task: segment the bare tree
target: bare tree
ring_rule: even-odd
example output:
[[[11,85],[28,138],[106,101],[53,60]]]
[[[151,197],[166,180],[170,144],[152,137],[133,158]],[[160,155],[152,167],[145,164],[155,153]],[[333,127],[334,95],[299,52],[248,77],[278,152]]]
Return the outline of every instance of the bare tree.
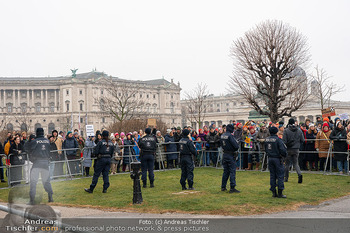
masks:
[[[309,60],[308,48],[305,37],[294,28],[279,21],[265,21],[249,31],[242,37],[233,42],[230,54],[234,61],[233,75],[229,83],[231,89],[235,93],[240,95],[260,114],[269,116],[271,120],[275,122],[284,116],[289,116],[304,105],[308,97],[307,83],[306,74],[300,67],[307,64]]]
[[[14,118],[16,123],[20,129],[22,131],[29,132],[31,131],[30,124],[31,124],[30,121],[32,118],[30,114],[26,112],[22,112],[22,113],[14,115]]]
[[[330,81],[330,77],[324,69],[317,66],[315,68],[315,74],[311,75],[312,79],[311,84],[312,84],[312,88],[316,88],[312,90],[312,94],[318,98],[320,102],[321,108],[322,110],[326,107],[331,107],[330,100],[331,102],[331,97],[340,92],[344,91],[344,88],[339,86],[336,84]]]
[[[134,118],[140,116],[142,112],[142,108],[144,104],[144,100],[140,95],[141,86],[135,83],[124,81],[120,81],[116,82],[113,78],[105,78],[101,80],[101,84],[106,92],[104,95],[95,99],[98,104],[101,110],[107,112],[115,119],[120,123],[120,127],[123,128],[123,122]]]
[[[209,94],[209,91],[207,85],[202,83],[199,83],[193,90],[189,92],[185,92],[186,103],[186,107],[185,112],[186,117],[191,123],[194,122],[198,123],[198,126],[201,127],[205,119],[208,105],[206,100]]]

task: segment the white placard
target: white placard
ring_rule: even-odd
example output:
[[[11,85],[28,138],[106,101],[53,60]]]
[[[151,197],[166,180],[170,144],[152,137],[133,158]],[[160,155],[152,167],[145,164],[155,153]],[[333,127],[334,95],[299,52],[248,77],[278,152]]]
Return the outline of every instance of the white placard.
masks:
[[[94,136],[94,126],[92,125],[86,125],[86,129],[87,137],[92,136]]]

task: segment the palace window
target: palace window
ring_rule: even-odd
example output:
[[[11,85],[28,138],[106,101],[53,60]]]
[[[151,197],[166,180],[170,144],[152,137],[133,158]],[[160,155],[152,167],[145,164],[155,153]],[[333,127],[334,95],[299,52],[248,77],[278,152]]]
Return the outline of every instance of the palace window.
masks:
[[[12,108],[12,104],[7,104],[7,111],[8,113],[12,113],[13,109]]]
[[[80,111],[83,111],[83,103],[80,103]]]
[[[39,102],[37,105],[36,103],[35,109],[38,114],[41,110],[41,105]]]
[[[83,93],[82,89],[81,91],[80,89],[79,94],[82,95]]]

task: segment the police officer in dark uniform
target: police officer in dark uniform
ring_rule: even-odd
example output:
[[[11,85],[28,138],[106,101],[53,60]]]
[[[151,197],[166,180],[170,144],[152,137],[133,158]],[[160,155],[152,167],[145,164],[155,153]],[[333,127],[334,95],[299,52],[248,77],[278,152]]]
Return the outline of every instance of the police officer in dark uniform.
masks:
[[[30,161],[33,163],[30,174],[30,200],[29,204],[34,205],[35,198],[36,192],[36,186],[39,179],[39,174],[40,172],[43,185],[45,190],[48,194],[48,201],[53,203],[53,192],[52,187],[50,181],[49,169],[50,157],[50,141],[44,137],[44,132],[43,128],[38,128],[36,131],[36,139],[29,141],[25,145],[24,149],[28,153]]]
[[[142,180],[143,184],[143,188],[147,188],[147,170],[149,174],[150,186],[152,189],[154,186],[154,157],[157,147],[157,140],[155,136],[150,134],[152,132],[151,128],[146,128],[145,131],[146,135],[144,137],[140,138],[139,143],[141,162]]]
[[[100,176],[101,172],[103,176],[103,193],[106,193],[109,186],[110,186],[109,179],[109,174],[111,162],[111,159],[114,155],[114,150],[115,148],[113,142],[109,140],[109,132],[105,130],[105,131],[102,132],[102,140],[98,142],[98,143],[95,148],[95,154],[97,157],[96,166],[92,180],[92,182],[89,189],[86,188],[85,191],[89,193],[92,193],[97,184],[99,176]]]
[[[282,193],[284,189],[284,164],[283,166],[284,159],[287,155],[287,147],[283,142],[277,135],[278,129],[275,127],[271,127],[269,130],[271,136],[267,137],[265,141],[265,151],[268,157],[268,167],[270,171],[270,184],[271,188],[269,189],[273,192],[273,197],[286,198],[286,196]],[[276,189],[278,185],[278,195]],[[276,184],[276,179],[278,180],[277,185]]]
[[[232,124],[230,124],[226,126],[226,131],[225,133],[221,135],[220,142],[221,146],[223,150],[223,162],[222,162],[224,169],[222,180],[221,191],[227,191],[226,186],[228,179],[229,177],[230,179],[230,193],[237,193],[241,192],[236,189],[235,190],[236,182],[236,165],[237,167],[236,159],[237,155],[236,151],[240,148],[236,140],[233,135],[234,127]]]
[[[182,133],[182,137],[179,142],[180,159],[181,171],[182,171],[181,176],[180,183],[182,186],[182,190],[186,190],[186,179],[187,179],[189,190],[194,190],[193,186],[193,182],[194,174],[193,175],[194,166],[193,157],[191,156],[196,156],[197,152],[195,147],[193,143],[190,139],[189,136],[190,132],[188,129],[184,129]]]

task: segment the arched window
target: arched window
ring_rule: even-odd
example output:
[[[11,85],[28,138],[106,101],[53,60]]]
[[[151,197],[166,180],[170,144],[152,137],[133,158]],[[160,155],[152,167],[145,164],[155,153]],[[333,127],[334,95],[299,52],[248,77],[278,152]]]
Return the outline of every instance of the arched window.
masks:
[[[40,123],[36,123],[34,127],[35,133],[37,129],[40,128],[41,128],[41,124]]]
[[[50,134],[55,128],[55,124],[53,123],[49,123],[48,126],[48,134]]]
[[[9,131],[13,131],[13,125],[10,123],[8,123],[7,126],[7,130]]]
[[[27,124],[26,123],[22,123],[21,126],[21,131],[23,131],[27,132],[28,130]]]

